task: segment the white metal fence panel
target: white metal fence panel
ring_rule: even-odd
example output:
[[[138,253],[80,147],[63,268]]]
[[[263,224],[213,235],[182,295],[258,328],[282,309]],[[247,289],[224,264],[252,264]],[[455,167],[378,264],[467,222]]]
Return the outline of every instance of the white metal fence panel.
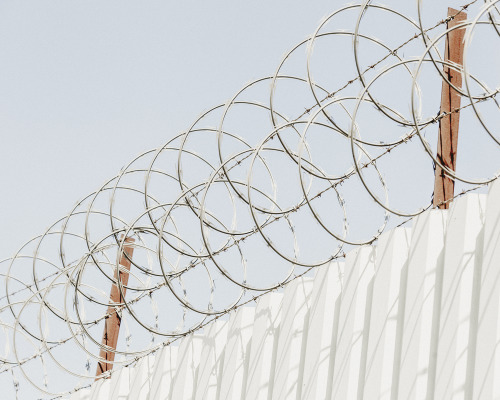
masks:
[[[474,399],[500,399],[500,393],[500,351],[499,347],[500,333],[499,323],[500,279],[500,185],[495,181],[490,187],[487,200],[486,213],[484,228],[483,258],[479,292],[480,292],[478,320],[476,355],[475,359],[473,389]]]
[[[175,373],[175,377],[172,384],[172,399],[193,399],[194,395],[197,376],[197,372],[203,341],[203,335],[191,335],[184,338],[179,346],[177,361],[177,367]]]
[[[283,297],[283,293],[271,293],[260,298],[256,308],[254,324],[251,341],[251,347],[249,355],[246,391],[245,399],[251,400],[266,399],[269,397],[273,389],[275,365],[276,359],[277,341],[279,337],[279,329],[281,314],[281,309]]]
[[[407,263],[411,236],[411,230],[404,228],[397,228],[379,237],[375,261],[375,271],[373,279],[371,296],[368,300],[371,304],[371,313],[366,362],[364,392],[365,398],[380,399],[390,399],[394,370],[394,363],[399,305],[399,301],[401,274]]]
[[[218,320],[209,327],[203,341],[203,345],[200,362],[198,369],[197,383],[196,388],[195,399],[204,400],[213,400],[217,399],[218,393],[218,383],[222,378],[222,371],[224,352],[227,339],[227,321]]]
[[[170,392],[172,388],[172,383],[174,378],[177,365],[177,358],[178,346],[166,346],[158,352],[155,358],[155,363],[153,368],[152,383],[152,387],[147,399],[150,400],[166,400],[170,398]]]
[[[130,399],[146,399],[151,390],[151,381],[153,373],[154,356],[152,355],[150,356],[144,357],[139,360],[137,367],[131,375],[130,393],[129,396]]]
[[[284,400],[300,396],[301,380],[303,369],[304,355],[303,351],[304,343],[307,338],[307,320],[313,283],[312,279],[308,278],[300,278],[288,285],[285,290],[281,312],[281,318],[279,336],[277,344],[277,351],[272,399],[280,399]]]
[[[367,320],[366,298],[368,286],[373,275],[374,267],[374,248],[370,246],[363,246],[348,254],[346,260],[339,315],[339,323],[331,398],[336,399],[340,398],[345,399],[350,398],[355,399],[359,384],[361,384],[360,376],[364,376],[364,362],[366,358],[363,352],[364,332],[365,326],[369,330],[369,319]]]
[[[329,368],[333,365],[337,336],[338,320],[334,317],[339,314],[335,312],[334,305],[341,291],[341,279],[344,268],[344,263],[334,262],[327,268],[322,268],[318,270],[314,280],[310,304],[307,339],[306,343],[301,395],[302,399],[325,399],[327,393],[329,378]]]
[[[243,388],[245,384],[248,366],[248,350],[253,329],[253,324],[255,317],[255,307],[242,307],[232,314],[228,323],[229,325],[227,339],[227,343],[225,348],[223,370],[220,383],[220,399],[227,400],[242,398]]]
[[[483,228],[486,202],[486,195],[471,194],[454,202],[449,212],[447,232],[445,240],[444,259],[442,275],[442,293],[440,301],[440,320],[436,346],[437,358],[435,381],[435,388],[429,398],[442,399],[463,399],[466,380],[469,335],[470,331],[470,313],[472,301],[474,270],[476,266],[476,244]]]
[[[398,391],[392,398],[399,399],[424,399],[426,395],[429,366],[429,360],[432,338],[431,334],[433,321],[434,301],[436,278],[436,272],[443,260],[444,236],[446,225],[446,211],[438,210],[432,210],[418,216],[414,222],[411,244],[409,253],[403,324],[402,329],[402,343],[399,382],[394,382],[393,389],[398,385]]]

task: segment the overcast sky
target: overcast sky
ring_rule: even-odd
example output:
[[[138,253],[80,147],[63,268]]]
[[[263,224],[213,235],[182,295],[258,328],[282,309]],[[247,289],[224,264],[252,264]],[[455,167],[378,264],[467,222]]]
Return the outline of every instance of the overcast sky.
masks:
[[[201,112],[226,101],[248,81],[272,74],[285,52],[314,31],[320,20],[345,2],[318,0],[311,2],[294,0],[278,1],[191,0],[187,1],[95,1],[37,0],[27,1],[5,0],[0,3],[0,187],[2,193],[0,208],[0,259],[11,255],[17,248],[67,213],[78,200],[97,188],[137,154],[159,146],[188,127]],[[462,2],[454,0],[449,2],[424,2],[424,25],[429,26],[445,16],[447,6],[459,7]],[[386,40],[397,38],[393,27],[378,23],[368,27]],[[388,4],[404,9],[407,14],[417,19],[415,1],[400,2],[392,0]],[[439,96],[433,95],[435,104]]]
[[[0,3],[0,185],[2,193],[0,211],[0,258],[10,256],[18,247],[69,211],[77,200],[96,189],[103,181],[112,176],[127,162],[140,152],[159,146],[184,129],[205,109],[225,101],[247,81],[273,72],[285,51],[312,32],[320,20],[336,6],[329,0],[314,1],[314,8],[307,2],[294,0],[285,2],[216,0],[212,1],[96,1],[74,2],[50,0],[23,1],[5,0]]]

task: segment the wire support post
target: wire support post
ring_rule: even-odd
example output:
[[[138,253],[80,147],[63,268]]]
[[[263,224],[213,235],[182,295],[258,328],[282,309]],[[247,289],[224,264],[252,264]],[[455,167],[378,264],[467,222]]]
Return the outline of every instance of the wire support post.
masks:
[[[121,321],[121,313],[118,312],[114,304],[118,305],[123,303],[125,298],[121,296],[120,290],[117,284],[120,278],[124,297],[126,292],[126,286],[128,283],[129,275],[134,247],[133,248],[134,239],[127,236],[124,240],[123,250],[119,262],[120,267],[115,269],[114,276],[114,281],[111,288],[109,305],[107,311],[107,315],[104,321],[105,323],[102,341],[103,346],[100,350],[100,357],[101,361],[98,362],[96,374],[96,381],[102,377],[102,375],[113,369],[113,363],[118,340]],[[112,350],[105,350],[109,348]]]
[[[446,36],[445,49],[445,64],[443,73],[448,82],[443,79],[441,97],[440,114],[445,114],[445,116],[439,120],[439,129],[437,153],[437,159],[441,165],[436,164],[433,206],[442,209],[448,209],[450,205],[451,200],[454,196],[454,179],[448,175],[442,167],[442,165],[455,173],[456,167],[458,136],[460,112],[454,110],[460,110],[461,96],[451,85],[459,89],[462,87],[462,74],[458,67],[463,65],[464,40],[465,28],[451,30]],[[451,29],[456,26],[464,22],[467,18],[467,13],[458,11],[452,8],[448,8],[448,18],[452,17],[447,23],[447,29]],[[456,69],[447,64],[452,63],[458,66]]]

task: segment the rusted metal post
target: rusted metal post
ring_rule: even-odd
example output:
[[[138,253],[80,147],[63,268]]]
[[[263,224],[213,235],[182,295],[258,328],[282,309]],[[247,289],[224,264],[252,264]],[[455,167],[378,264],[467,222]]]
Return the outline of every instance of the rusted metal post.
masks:
[[[102,344],[107,346],[116,351],[121,321],[121,316],[117,313],[113,304],[123,303],[123,298],[116,283],[112,283],[109,305],[107,311],[108,316],[105,320],[105,324],[102,341]],[[128,283],[130,267],[134,248],[131,246],[135,239],[127,237],[124,241],[123,252],[119,264],[124,268],[120,268],[120,273],[115,269],[114,277],[117,282],[119,276],[124,287]],[[101,374],[110,370],[113,368],[113,362],[115,357],[115,353],[101,348],[100,353],[101,358],[110,362],[99,361],[97,367],[96,376],[96,380],[100,379]],[[127,288],[123,287],[123,294],[125,297],[126,289]]]
[[[454,172],[456,169],[456,162],[460,113],[454,110],[460,109],[461,97],[446,81],[443,81],[442,86],[440,113],[446,113],[448,114],[439,121],[439,132],[437,154],[437,160]],[[448,209],[450,202],[454,195],[454,180],[445,174],[444,170],[438,165],[436,165],[434,194],[433,205],[441,209]],[[463,65],[463,40],[465,32],[465,27],[451,31],[446,37],[445,50],[445,61],[449,61],[459,65]],[[462,84],[462,73],[446,65],[444,67],[444,74],[455,87],[461,88]],[[466,20],[468,14],[448,7],[448,17],[456,16],[447,23],[447,27],[451,28]]]

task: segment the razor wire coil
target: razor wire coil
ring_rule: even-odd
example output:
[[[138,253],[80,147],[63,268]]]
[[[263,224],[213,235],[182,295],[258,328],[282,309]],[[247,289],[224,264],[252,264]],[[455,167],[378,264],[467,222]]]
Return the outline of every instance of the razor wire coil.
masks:
[[[431,167],[439,165],[449,177],[468,186],[455,197],[487,185],[499,176],[496,172],[480,180],[449,169],[438,160],[426,134],[444,118],[463,110],[483,128],[492,147],[500,143],[483,108],[486,104],[498,113],[500,85],[491,88],[483,77],[472,74],[473,35],[476,29],[490,29],[497,41],[500,35],[498,0],[473,1],[461,7],[459,12],[478,6],[467,21],[430,37],[432,31],[447,24],[454,15],[425,28],[419,1],[416,21],[392,7],[367,1],[339,8],[323,20],[311,36],[297,44],[283,57],[274,74],[248,83],[227,102],[207,110],[185,131],[158,148],[140,154],[101,187],[78,202],[73,209],[41,235],[27,242],[14,256],[0,262],[4,291],[0,297],[0,320],[7,348],[1,355],[0,374],[11,372],[16,393],[19,389],[17,373],[39,390],[49,396],[62,396],[87,386],[96,378],[90,365],[106,361],[99,356],[100,350],[116,353],[115,370],[133,363],[274,290],[278,290],[317,267],[341,260],[350,247],[371,244],[388,228],[390,218],[406,218],[400,225],[433,206],[427,202],[411,210],[395,208],[390,201],[383,163],[406,145],[413,144]],[[355,74],[333,91],[314,77],[314,51],[321,40],[351,39]],[[430,74],[454,89],[465,104],[450,111],[426,116],[422,97],[427,85],[419,81]],[[392,47],[366,32],[364,20],[371,11],[391,16],[416,31],[400,44]],[[376,88],[389,74],[402,70],[411,80],[408,115],[381,101]],[[306,86],[308,104],[293,119],[279,108],[279,91],[283,84]],[[453,29],[465,29],[463,66],[444,60],[438,48]],[[381,213],[369,232],[353,235],[351,223],[365,203],[353,211],[348,206],[358,204],[360,189],[368,207]],[[101,344],[103,321],[118,313],[127,333],[116,350]],[[366,132],[366,108],[394,128],[395,136],[362,137]],[[236,132],[237,121],[263,113],[271,124],[263,133],[254,125],[240,126],[245,133]],[[300,49],[305,50],[305,73],[302,77],[285,71]],[[361,48],[368,43],[386,54],[365,66]],[[462,72],[464,88],[453,85],[443,73],[445,66]],[[353,29],[335,29],[336,20],[354,11]],[[266,83],[268,103],[245,98]],[[74,379],[68,387],[50,377],[52,367]],[[129,282],[124,286],[119,278],[125,271],[119,267],[122,256],[130,260]],[[110,304],[109,288],[116,284],[124,301]],[[328,142],[334,137],[342,151],[324,145],[314,137],[320,132]],[[39,361],[43,374],[35,378],[24,366]],[[421,51],[410,57],[403,56],[404,48],[418,41]],[[60,348],[72,349],[79,361],[67,361]],[[134,257],[126,256],[124,246],[134,247]],[[322,250],[310,255],[308,246]],[[356,190],[343,189],[354,181]],[[303,99],[295,98],[287,103],[294,105]],[[125,243],[125,238],[134,238],[134,244]],[[267,258],[273,266],[261,265]],[[204,122],[213,119],[217,127]],[[333,172],[332,164],[342,172]]]

